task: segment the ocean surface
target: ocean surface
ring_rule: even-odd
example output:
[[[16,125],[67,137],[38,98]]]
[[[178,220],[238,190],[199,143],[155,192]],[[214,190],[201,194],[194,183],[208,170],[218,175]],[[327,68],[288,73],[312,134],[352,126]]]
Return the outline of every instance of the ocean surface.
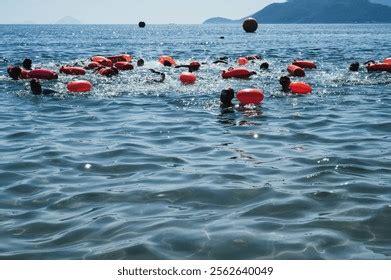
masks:
[[[354,61],[381,60],[391,56],[391,25],[262,25],[256,34],[245,34],[239,26],[188,26],[174,25],[148,26],[144,30],[134,26],[74,26],[0,25],[0,259],[391,259],[391,73],[348,72],[348,65]],[[111,78],[99,77],[91,72],[84,78],[93,82],[94,90],[89,94],[67,94],[65,83],[78,78],[60,75],[59,81],[43,82],[44,87],[59,91],[54,96],[33,96],[29,91],[27,81],[11,81],[6,74],[6,65],[19,63],[26,57],[33,58],[34,66],[56,69],[61,65],[85,61],[97,54],[107,55],[125,52],[146,59],[146,66]],[[295,58],[315,60],[318,64],[318,70],[307,71],[307,77],[300,79],[315,87],[312,95],[299,97],[281,93],[278,78],[286,73],[286,66]],[[258,64],[249,65],[259,74],[246,81],[220,79],[220,73],[228,66],[211,64],[217,57],[228,56],[233,67],[238,56],[261,54],[271,65],[270,71],[261,71]],[[236,90],[251,87],[264,88],[266,98],[261,106],[231,111],[221,111],[219,101],[220,90],[230,85]],[[207,62],[197,74],[198,80],[194,86],[182,86],[178,79],[180,69],[163,68],[156,60],[161,55],[171,55],[182,64],[195,60]],[[166,83],[158,84],[150,80],[157,78],[147,68],[166,72]]]

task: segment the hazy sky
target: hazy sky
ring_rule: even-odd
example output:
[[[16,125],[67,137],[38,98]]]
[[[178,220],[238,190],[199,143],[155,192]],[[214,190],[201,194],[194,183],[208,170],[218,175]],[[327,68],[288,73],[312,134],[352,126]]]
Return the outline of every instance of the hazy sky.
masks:
[[[24,23],[28,22],[41,23],[54,23],[61,18],[67,16],[75,17],[84,23],[132,24],[143,20],[149,23],[200,23],[211,17],[220,16],[234,19],[238,19],[254,13],[270,3],[277,2],[286,2],[283,0],[194,0],[190,1],[186,0],[0,0],[1,14],[0,23]],[[371,0],[374,2],[379,2],[391,4],[391,0]]]
[[[219,16],[238,19],[253,13],[273,2],[285,2],[282,0],[173,0],[0,0],[1,14],[0,23],[20,23],[31,21],[38,23],[53,23],[65,16],[71,16],[76,18],[85,23],[138,23],[141,19],[150,23],[200,23],[210,17]]]

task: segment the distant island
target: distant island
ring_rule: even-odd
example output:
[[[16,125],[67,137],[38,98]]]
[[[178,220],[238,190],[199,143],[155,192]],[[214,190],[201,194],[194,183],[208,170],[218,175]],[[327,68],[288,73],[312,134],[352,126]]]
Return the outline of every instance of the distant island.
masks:
[[[64,17],[57,21],[56,24],[73,24],[75,25],[82,24],[82,22],[75,18],[73,17],[68,16]]]
[[[274,3],[249,16],[254,18],[260,23],[301,23],[305,24],[309,23],[391,23],[391,7],[386,5],[390,0],[376,0],[384,4],[374,3],[368,0],[289,0],[284,3]],[[236,20],[232,20],[220,17],[215,17],[205,21],[204,24],[233,24],[242,22],[243,19]]]

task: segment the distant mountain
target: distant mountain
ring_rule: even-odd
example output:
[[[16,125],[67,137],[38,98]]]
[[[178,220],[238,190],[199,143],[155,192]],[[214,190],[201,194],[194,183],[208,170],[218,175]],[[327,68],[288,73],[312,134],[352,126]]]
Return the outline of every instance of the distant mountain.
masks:
[[[73,24],[77,25],[78,24],[83,24],[77,19],[69,16],[65,16],[67,17],[64,17],[57,21],[56,24]]]
[[[205,24],[231,24],[239,22],[237,21],[228,19],[221,17],[213,17],[215,18],[208,19],[208,20],[203,23]]]
[[[270,5],[250,16],[255,18],[259,23],[391,23],[391,7],[385,5],[372,3],[367,0],[289,0],[285,3],[275,3]],[[214,18],[203,22],[206,24],[218,24],[234,23],[244,20],[231,20],[223,18]],[[387,3],[391,0],[374,0]]]

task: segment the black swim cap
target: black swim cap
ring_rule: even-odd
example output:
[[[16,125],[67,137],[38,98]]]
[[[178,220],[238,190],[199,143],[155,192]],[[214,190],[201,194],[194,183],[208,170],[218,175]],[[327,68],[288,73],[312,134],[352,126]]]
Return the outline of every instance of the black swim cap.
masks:
[[[235,93],[233,89],[232,88],[228,88],[221,91],[220,100],[224,107],[229,107],[233,106],[232,101],[235,96]]]
[[[30,82],[30,86],[31,90],[34,95],[38,95],[42,94],[42,87],[39,81],[40,80],[34,79],[33,78]]]
[[[32,60],[28,58],[26,58],[23,62],[23,68],[25,68],[27,70],[31,70],[32,66]]]

